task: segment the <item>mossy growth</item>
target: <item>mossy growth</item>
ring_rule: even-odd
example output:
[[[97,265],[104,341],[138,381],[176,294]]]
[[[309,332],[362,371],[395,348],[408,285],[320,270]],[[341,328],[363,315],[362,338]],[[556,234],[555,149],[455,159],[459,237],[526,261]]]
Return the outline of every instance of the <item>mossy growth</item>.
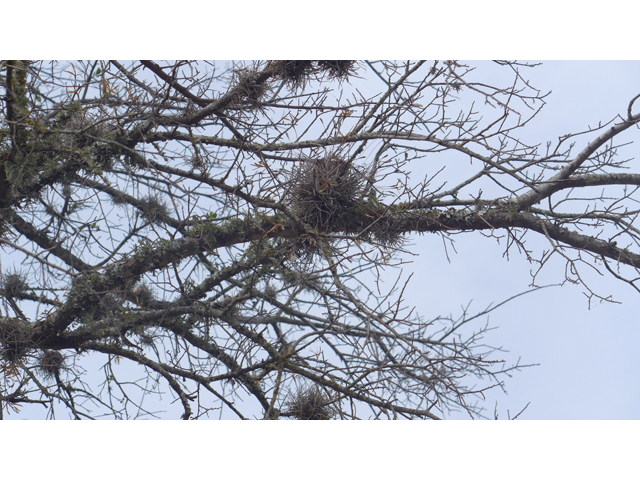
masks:
[[[361,241],[374,242],[385,247],[397,247],[403,243],[400,216],[402,212],[384,205],[379,201],[371,184],[370,171],[366,168],[357,166],[336,153],[329,153],[325,156],[308,158],[290,173],[291,190],[286,200],[288,204],[301,220],[319,233],[328,233],[342,231]],[[287,242],[298,255],[301,250],[311,255],[320,254],[330,251],[332,246],[329,240],[310,236]]]
[[[157,195],[152,195],[141,199],[141,209],[146,218],[152,223],[162,224],[169,215],[169,211],[165,201]]]
[[[346,80],[357,73],[357,62],[353,60],[322,60],[317,62],[319,70],[325,73],[330,80],[335,79],[341,81]]]
[[[46,379],[51,380],[56,379],[59,375],[61,370],[64,366],[65,358],[60,352],[53,350],[44,350],[38,357],[37,371]]]
[[[305,86],[310,77],[315,73],[316,67],[313,61],[309,60],[281,60],[279,61],[273,61],[270,66],[274,74],[274,76],[280,79],[288,86],[292,89],[294,89]]]
[[[260,106],[261,102],[271,89],[270,85],[265,77],[261,76],[256,68],[239,68],[234,70],[231,82],[231,90],[234,96],[234,101],[242,105],[251,108]]]
[[[26,275],[16,270],[16,271],[5,273],[4,272],[0,278],[0,294],[9,298],[19,298],[27,294],[30,289],[28,284]]]
[[[300,387],[296,391],[291,393],[285,402],[285,406],[288,410],[286,413],[294,418],[301,420],[329,420],[333,418],[337,415],[336,409],[331,406],[334,402],[320,387],[314,385],[310,387]]]
[[[32,330],[31,325],[28,321],[10,317],[0,317],[0,357],[12,363],[22,360],[34,346],[32,340]]]
[[[290,173],[292,188],[287,200],[294,211],[303,222],[320,231],[325,230],[335,222],[346,219],[356,206],[360,203],[365,191],[367,180],[364,172],[358,170],[348,161],[338,154],[330,152],[323,156],[308,158]]]
[[[324,80],[324,79],[344,81],[357,72],[357,62],[353,60],[282,60],[270,62],[270,67],[275,77],[281,79],[286,85],[292,89],[303,88],[310,79]]]

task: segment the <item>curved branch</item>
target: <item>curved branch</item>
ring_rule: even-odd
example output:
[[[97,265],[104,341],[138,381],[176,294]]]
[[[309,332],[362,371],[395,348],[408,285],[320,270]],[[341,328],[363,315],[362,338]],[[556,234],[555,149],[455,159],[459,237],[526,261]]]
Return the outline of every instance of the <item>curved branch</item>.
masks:
[[[539,202],[543,199],[549,196],[557,190],[557,182],[567,180],[571,175],[579,167],[599,148],[617,135],[640,122],[640,113],[615,125],[603,133],[585,147],[575,158],[566,165],[555,175],[537,188],[522,195],[517,199],[518,209],[525,209]]]
[[[85,273],[92,271],[93,267],[87,264],[79,258],[74,255],[69,251],[63,248],[60,243],[55,243],[43,232],[35,228],[32,224],[27,222],[11,209],[8,213],[12,226],[20,233],[47,251],[59,258],[71,267],[80,272]]]

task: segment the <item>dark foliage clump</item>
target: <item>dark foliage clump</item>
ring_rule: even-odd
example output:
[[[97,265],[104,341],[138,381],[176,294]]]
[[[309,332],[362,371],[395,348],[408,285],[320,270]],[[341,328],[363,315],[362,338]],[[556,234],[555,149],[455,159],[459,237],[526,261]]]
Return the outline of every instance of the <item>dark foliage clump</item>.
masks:
[[[330,80],[336,79],[342,81],[347,79],[355,74],[357,70],[357,62],[352,60],[323,60],[318,62],[318,68],[327,75]]]
[[[4,296],[11,298],[19,298],[28,292],[29,288],[25,275],[17,271],[9,273],[2,274],[2,282],[0,286],[0,290]]]
[[[158,197],[153,195],[142,199],[141,202],[141,208],[144,214],[150,222],[160,224],[167,218],[169,214],[168,209],[165,202]]]
[[[231,83],[232,90],[234,93],[234,102],[245,107],[258,107],[263,99],[271,89],[270,84],[266,81],[266,77],[264,78],[260,76],[255,68],[239,68],[233,71],[233,75]]]
[[[4,359],[12,363],[17,362],[26,356],[28,352],[32,347],[32,335],[31,324],[27,321],[16,318],[8,317],[0,317],[0,356]]]
[[[271,301],[275,301],[277,300],[278,292],[277,288],[270,284],[267,284],[264,289],[264,294],[266,299]]]
[[[271,67],[275,77],[280,79],[288,86],[293,89],[305,86],[307,82],[315,73],[316,67],[313,61],[309,60],[283,60],[271,62]]]
[[[38,359],[38,363],[37,367],[39,372],[45,379],[50,380],[58,378],[60,372],[64,365],[64,357],[60,352],[53,350],[44,350]]]
[[[356,236],[360,240],[375,243],[383,247],[398,247],[403,243],[402,230],[398,220],[394,215],[398,213],[396,208],[386,207],[380,203],[372,192],[368,190],[370,182],[370,170],[356,167],[335,152],[322,157],[312,157],[305,160],[290,173],[291,188],[286,200],[300,220],[321,232],[330,231],[336,226],[343,228],[345,233]],[[287,253],[292,253],[298,258],[309,259],[316,255],[321,255],[332,248],[332,244],[325,239],[310,236],[286,241]]]
[[[330,225],[334,221],[347,220],[362,198],[366,184],[366,176],[337,154],[328,154],[327,156],[307,159],[291,175],[292,188],[289,200],[291,206],[302,221],[319,230]]]
[[[289,88],[294,89],[304,87],[309,80],[314,79],[321,80],[325,79],[343,81],[354,75],[357,70],[357,62],[353,60],[282,60],[271,62],[271,67],[274,77],[283,81]]]
[[[335,417],[337,413],[335,409],[331,406],[332,400],[319,387],[315,386],[299,388],[297,392],[293,393],[285,405],[288,410],[287,414],[299,420],[329,420]]]
[[[365,240],[375,242],[386,247],[400,247],[404,242],[402,230],[398,225],[398,219],[380,207],[372,207],[370,202],[364,210],[368,216],[374,219],[372,223],[364,230],[360,237]]]

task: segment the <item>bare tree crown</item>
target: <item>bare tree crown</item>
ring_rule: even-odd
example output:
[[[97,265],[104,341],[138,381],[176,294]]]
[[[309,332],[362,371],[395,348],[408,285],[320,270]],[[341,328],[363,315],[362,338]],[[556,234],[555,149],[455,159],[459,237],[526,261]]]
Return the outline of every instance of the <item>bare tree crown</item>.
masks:
[[[182,406],[182,419],[229,415],[239,418],[440,418],[451,408],[482,416],[481,390],[502,383],[501,377],[521,365],[504,365],[483,342],[484,327],[467,328],[494,308],[454,317],[427,319],[403,303],[398,258],[412,234],[429,232],[451,243],[451,235],[462,232],[496,237],[534,264],[533,277],[556,256],[567,262],[563,280],[581,284],[591,298],[609,298],[583,282],[583,269],[603,270],[638,290],[637,190],[640,180],[617,155],[617,136],[640,123],[634,97],[616,119],[578,134],[564,136],[546,146],[525,144],[520,135],[544,105],[548,96],[531,85],[525,74],[536,65],[514,62],[482,63],[475,68],[458,62],[267,61],[250,63],[168,62],[43,62],[5,61],[0,64],[2,118],[0,125],[0,245],[3,252],[0,324],[0,415],[12,414],[29,404],[38,404],[50,416],[131,418],[162,415],[157,400],[167,388]],[[526,243],[531,235],[546,239],[549,248],[539,253]],[[573,141],[579,135],[589,139],[586,148],[574,152]]]

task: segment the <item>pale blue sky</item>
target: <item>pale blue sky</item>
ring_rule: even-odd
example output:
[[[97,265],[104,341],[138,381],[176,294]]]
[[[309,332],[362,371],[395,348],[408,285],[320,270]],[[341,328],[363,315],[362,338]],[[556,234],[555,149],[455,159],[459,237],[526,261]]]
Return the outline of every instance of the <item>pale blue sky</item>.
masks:
[[[549,288],[520,297],[494,311],[490,316],[491,326],[499,327],[485,335],[486,343],[509,351],[493,356],[514,364],[520,356],[522,364],[539,364],[504,379],[508,396],[496,388],[486,393],[486,414],[490,416],[496,404],[500,419],[515,415],[530,402],[521,419],[637,419],[637,406],[640,400],[640,383],[638,379],[640,324],[634,312],[638,304],[638,293],[610,276],[590,278],[589,284],[604,296],[611,295],[622,304],[592,302],[590,309],[582,287],[570,284]],[[405,295],[405,302],[426,318],[452,314],[455,318],[470,301],[472,313],[529,289],[531,265],[520,255],[512,253],[508,262],[503,256],[504,248],[495,241],[473,232],[456,236],[457,254],[452,254],[448,263],[439,235],[411,236],[409,250],[420,255],[404,268],[404,278],[414,273]],[[629,100],[640,91],[640,62],[584,62],[552,61],[528,71],[527,75],[534,86],[544,91],[553,90],[543,110],[521,133],[530,142],[545,143],[567,133],[581,131],[625,112]],[[537,285],[558,284],[564,278],[564,265],[559,261],[547,266]],[[637,143],[620,149],[621,157],[640,156]],[[529,235],[529,246],[538,246],[537,251],[548,247],[540,235]],[[29,417],[45,410],[41,407],[33,406],[24,408],[22,417]],[[379,81],[372,73],[361,74],[374,91]],[[638,140],[638,128],[625,132],[625,140]],[[416,174],[430,175],[429,165],[416,165]],[[178,417],[178,406],[168,408],[166,418]],[[595,137],[592,133],[578,140],[577,148]],[[447,418],[469,418],[465,413],[451,413]],[[630,163],[640,172],[640,158]],[[87,363],[97,370],[102,365],[99,361]],[[488,65],[479,61],[477,69],[481,72]]]
[[[637,313],[640,297],[631,287],[606,275],[592,277],[589,284],[603,295],[611,295],[622,304],[592,302],[591,310],[580,286],[568,284],[535,292],[515,300],[492,313],[491,324],[500,328],[487,335],[487,343],[510,350],[503,357],[514,362],[521,357],[524,364],[537,363],[541,365],[515,373],[506,383],[508,397],[497,391],[486,394],[491,402],[497,401],[500,417],[505,419],[507,408],[513,415],[530,402],[523,419],[637,419],[640,400],[640,354],[636,346],[640,343],[640,322]],[[457,315],[470,299],[477,310],[492,302],[496,303],[527,289],[531,279],[529,272],[532,267],[522,256],[512,254],[509,261],[501,257],[504,249],[493,240],[471,233],[457,238],[458,255],[452,255],[450,265],[442,254],[442,242],[435,238],[423,237],[416,239],[416,248],[422,255],[415,263],[415,272],[409,297],[434,315],[450,312]],[[543,110],[524,131],[528,139],[539,142],[554,141],[563,134],[585,130],[601,121],[606,122],[618,114],[625,114],[629,100],[640,92],[640,62],[552,61],[530,71],[528,77],[537,88],[552,91]],[[635,172],[640,171],[640,131],[634,127],[621,138],[636,142],[619,150],[620,157],[637,157],[630,165]],[[564,278],[564,266],[560,261],[546,267],[545,273],[538,281],[539,285],[557,283]],[[546,248],[545,239],[530,235],[529,244]],[[591,133],[577,142],[576,148],[596,137]]]

